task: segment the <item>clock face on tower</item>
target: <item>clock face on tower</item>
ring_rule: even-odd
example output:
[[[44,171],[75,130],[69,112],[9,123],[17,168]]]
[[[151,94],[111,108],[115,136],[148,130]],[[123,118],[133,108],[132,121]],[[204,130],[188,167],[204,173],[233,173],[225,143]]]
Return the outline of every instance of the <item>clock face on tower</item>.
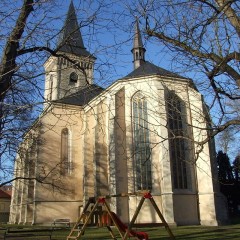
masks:
[[[78,79],[78,75],[74,72],[72,72],[69,77],[69,82],[72,83],[77,83]]]

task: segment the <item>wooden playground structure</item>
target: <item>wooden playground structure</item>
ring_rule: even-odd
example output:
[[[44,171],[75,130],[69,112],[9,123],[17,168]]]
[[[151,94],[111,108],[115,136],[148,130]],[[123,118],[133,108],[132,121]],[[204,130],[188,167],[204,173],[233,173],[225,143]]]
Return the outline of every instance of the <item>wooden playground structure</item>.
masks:
[[[85,231],[94,215],[98,214],[98,227],[106,226],[112,239],[117,239],[112,230],[111,226],[115,226],[120,236],[120,239],[125,240],[133,237],[140,240],[148,240],[149,238],[147,233],[143,232],[137,232],[132,229],[145,200],[148,199],[152,205],[154,209],[158,215],[161,221],[158,225],[160,226],[164,226],[169,235],[170,239],[174,240],[175,238],[169,226],[165,220],[154,199],[149,191],[145,192],[136,194],[141,196],[142,196],[140,201],[130,222],[129,225],[124,224],[119,217],[115,213],[111,211],[109,206],[106,200],[112,197],[125,197],[133,195],[133,194],[125,193],[114,195],[109,196],[109,195],[96,198],[95,197],[89,198],[89,199],[80,216],[68,235],[67,240],[71,239],[76,240],[80,239],[84,235]],[[96,210],[103,208],[101,207],[105,207],[106,211],[98,211]]]

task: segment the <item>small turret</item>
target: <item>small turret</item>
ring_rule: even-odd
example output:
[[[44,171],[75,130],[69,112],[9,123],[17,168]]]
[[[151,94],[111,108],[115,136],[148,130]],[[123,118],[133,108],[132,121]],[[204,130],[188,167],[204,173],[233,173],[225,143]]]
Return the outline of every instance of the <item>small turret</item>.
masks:
[[[134,45],[132,50],[131,50],[133,54],[133,57],[134,69],[136,69],[140,66],[145,62],[145,54],[146,50],[143,46],[141,35],[139,27],[139,22],[137,17],[136,20],[135,26],[134,41]]]

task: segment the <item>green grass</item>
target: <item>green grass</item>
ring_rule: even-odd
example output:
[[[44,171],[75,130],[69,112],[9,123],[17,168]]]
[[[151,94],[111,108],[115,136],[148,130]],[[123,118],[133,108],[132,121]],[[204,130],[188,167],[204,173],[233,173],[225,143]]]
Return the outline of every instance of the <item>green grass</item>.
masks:
[[[240,224],[235,225],[229,225],[225,226],[213,227],[193,226],[171,227],[172,232],[177,240],[208,240],[212,239],[217,240],[240,240]],[[90,229],[86,229],[84,236],[81,239],[107,240],[111,238],[107,229],[105,228],[94,228]],[[150,240],[165,240],[170,239],[168,234],[164,227],[158,227],[160,228],[153,227],[155,228],[142,228],[136,230],[147,232]],[[56,232],[53,235],[53,240],[61,240],[65,239],[69,232],[65,230],[66,231]]]
[[[192,226],[170,227],[176,239],[177,240],[212,240],[210,239],[219,240],[240,240],[240,224],[236,224],[234,225],[230,225],[215,227]],[[84,235],[79,239],[90,240],[90,239],[97,240],[110,240],[111,238],[107,228],[87,228]],[[136,230],[140,231],[144,231],[148,233],[150,240],[165,240],[170,239],[168,234],[164,227],[154,227],[152,228],[141,228]],[[65,240],[71,229],[59,229],[54,231],[52,236],[52,240]],[[12,227],[10,224],[8,227]],[[31,227],[34,228],[35,226]],[[29,239],[31,238],[26,238]],[[122,238],[117,238],[120,239]],[[133,239],[135,238],[130,238]]]

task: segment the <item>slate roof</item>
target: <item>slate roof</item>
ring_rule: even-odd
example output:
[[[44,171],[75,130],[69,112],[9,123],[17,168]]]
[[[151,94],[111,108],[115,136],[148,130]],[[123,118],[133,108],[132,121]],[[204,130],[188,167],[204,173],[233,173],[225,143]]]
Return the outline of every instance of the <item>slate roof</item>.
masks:
[[[65,97],[58,100],[53,101],[53,102],[72,105],[81,106],[83,106],[87,104],[94,98],[104,91],[105,89],[95,84],[90,84],[92,85],[86,85],[88,86],[82,88],[78,91]],[[155,65],[147,61],[145,61],[142,65],[133,71],[123,78],[121,79],[127,79],[145,76],[151,76],[156,75],[169,77],[178,78],[182,79],[189,80],[189,78],[186,78],[162,68]]]
[[[85,56],[91,56],[93,55],[89,53],[84,46],[84,45],[77,19],[74,6],[72,1],[71,1],[67,15],[64,26],[63,26],[60,37],[58,43],[58,51],[60,51],[68,53],[73,53],[74,55]]]
[[[0,198],[6,198],[10,199],[11,197],[9,194],[0,189]]]
[[[90,84],[92,85],[87,85],[87,86],[82,88],[78,91],[77,92],[60,99],[52,102],[67,104],[81,106],[83,106],[90,102],[93,98],[100,94],[100,93],[105,90],[101,87],[95,84]]]
[[[136,69],[123,78],[123,79],[130,78],[142,77],[143,76],[157,75],[176,78],[189,79],[184,77],[183,77],[175,73],[171,72],[167,70],[157,66],[147,61],[146,61]]]
[[[104,91],[105,89],[95,84],[90,84],[92,85],[86,85],[88,86],[82,88],[78,91],[77,92],[60,99],[52,102],[67,104],[79,106],[83,106],[87,104],[94,98]],[[170,77],[184,79],[189,80],[189,78],[186,78],[162,68],[155,65],[147,61],[145,61],[142,65],[133,71],[123,78],[121,79],[127,79],[145,76],[151,76],[156,75]]]

